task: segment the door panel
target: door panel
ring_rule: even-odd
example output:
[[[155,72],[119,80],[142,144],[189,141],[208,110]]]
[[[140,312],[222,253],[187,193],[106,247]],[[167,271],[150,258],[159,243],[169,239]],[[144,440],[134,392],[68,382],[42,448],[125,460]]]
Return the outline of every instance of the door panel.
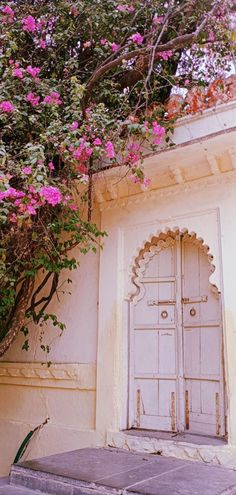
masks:
[[[182,241],[182,293],[183,309],[184,359],[185,401],[186,417],[186,429],[191,432],[215,435],[224,433],[223,418],[219,419],[219,400],[223,401],[224,397],[220,397],[221,365],[222,331],[220,316],[220,299],[211,289],[209,280],[211,273],[211,267],[206,252],[200,247],[192,243],[187,235]]]
[[[137,330],[134,337],[135,341],[134,347],[135,365],[135,376],[139,376],[148,373],[158,373],[159,365],[159,338],[158,331],[154,330]]]
[[[161,251],[153,256],[145,271],[143,282],[144,296],[134,308],[134,326],[133,330],[134,350],[134,372],[133,379],[135,383],[134,392],[134,426],[143,428],[171,430],[174,426],[175,418],[176,382],[176,345],[175,274],[175,260],[176,252],[174,246]]]
[[[175,239],[174,244],[161,250],[152,251],[142,279],[142,296],[136,305],[133,305],[131,355],[131,385],[132,389],[131,406],[131,427],[173,431],[186,431],[211,435],[224,435],[224,421],[223,372],[221,360],[222,350],[222,327],[220,317],[220,299],[211,289],[209,281],[211,268],[207,254],[202,246],[189,236],[185,235]]]
[[[176,370],[176,341],[175,330],[169,329],[164,330],[159,330],[159,372],[161,375],[170,374],[175,374]]]
[[[175,380],[137,379],[135,381],[136,403],[136,422],[135,426],[141,428],[165,430],[170,431],[175,428],[175,407],[176,385]]]

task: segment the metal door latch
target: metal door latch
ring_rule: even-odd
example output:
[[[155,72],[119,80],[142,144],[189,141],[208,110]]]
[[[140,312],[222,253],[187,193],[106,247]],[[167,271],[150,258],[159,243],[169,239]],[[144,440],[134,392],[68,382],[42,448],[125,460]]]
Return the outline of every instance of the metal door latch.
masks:
[[[191,304],[196,303],[207,302],[208,300],[208,296],[206,295],[202,295],[204,296],[201,296],[197,297],[199,296],[189,298],[185,297],[182,298],[182,303],[185,304]]]
[[[174,300],[157,300],[151,299],[153,300],[148,300],[147,303],[148,306],[152,306],[167,305],[175,305],[176,303],[176,301]]]

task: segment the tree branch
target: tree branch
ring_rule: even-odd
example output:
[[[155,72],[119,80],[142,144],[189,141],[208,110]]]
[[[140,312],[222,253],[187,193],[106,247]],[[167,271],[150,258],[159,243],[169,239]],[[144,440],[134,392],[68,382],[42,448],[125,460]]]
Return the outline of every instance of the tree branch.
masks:
[[[153,49],[153,46],[149,47],[145,47],[133,50],[129,52],[124,53],[117,58],[113,60],[106,63],[98,68],[91,77],[88,82],[82,102],[82,108],[85,109],[87,105],[90,95],[96,83],[108,72],[122,64],[124,60],[128,61],[136,58],[143,55],[150,55]],[[214,14],[217,9],[219,5],[218,0],[214,4],[212,8],[204,17],[199,25],[194,32],[186,34],[181,35],[163,44],[157,45],[155,48],[155,58],[160,53],[167,51],[177,50],[178,49],[189,46],[192,43],[196,41],[199,35],[203,30],[207,23],[210,17]]]
[[[18,304],[16,305],[13,318],[12,317],[10,328],[6,335],[0,343],[0,357],[5,353],[15,339],[17,335],[23,326],[24,324],[25,316],[27,307],[34,285],[34,279],[29,278],[23,282],[21,296],[18,301]]]

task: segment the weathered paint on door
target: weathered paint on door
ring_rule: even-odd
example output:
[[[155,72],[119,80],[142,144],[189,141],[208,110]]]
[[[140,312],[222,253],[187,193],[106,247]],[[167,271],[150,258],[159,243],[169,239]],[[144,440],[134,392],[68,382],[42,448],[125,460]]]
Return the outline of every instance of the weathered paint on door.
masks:
[[[130,427],[171,431],[186,431],[210,435],[224,435],[224,398],[223,375],[221,358],[222,354],[222,340],[221,309],[219,293],[213,291],[209,281],[211,266],[207,253],[201,244],[189,235],[172,237],[150,248],[144,255],[145,259],[142,270],[142,295],[136,304],[131,304],[130,381]]]

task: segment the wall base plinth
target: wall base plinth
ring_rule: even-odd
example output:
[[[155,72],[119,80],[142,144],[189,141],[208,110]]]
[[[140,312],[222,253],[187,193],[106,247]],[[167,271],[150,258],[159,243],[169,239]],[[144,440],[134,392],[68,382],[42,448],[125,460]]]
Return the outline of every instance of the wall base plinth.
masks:
[[[107,446],[123,449],[133,452],[139,452],[160,455],[166,457],[173,457],[181,459],[197,461],[213,465],[220,465],[236,471],[236,446],[231,445],[224,443],[217,445],[203,444],[199,444],[182,441],[160,439],[147,436],[143,436],[137,433],[137,435],[124,432],[107,431]],[[213,438],[213,443],[215,443]]]

